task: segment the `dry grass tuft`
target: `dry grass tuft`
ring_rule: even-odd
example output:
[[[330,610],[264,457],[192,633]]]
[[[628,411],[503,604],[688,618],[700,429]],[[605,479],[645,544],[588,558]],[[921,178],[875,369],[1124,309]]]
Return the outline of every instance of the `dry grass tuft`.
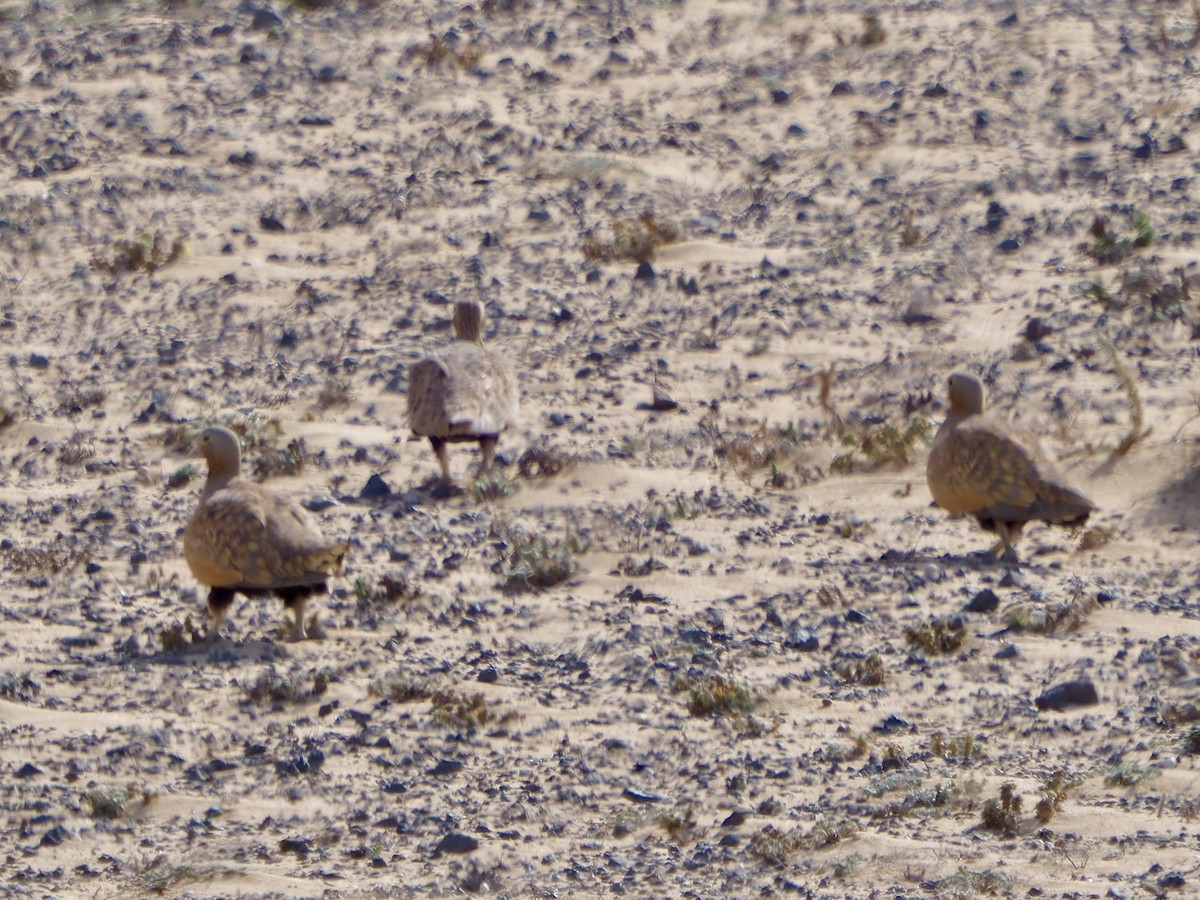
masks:
[[[625,260],[641,263],[652,261],[658,248],[679,241],[680,231],[676,225],[661,220],[652,212],[646,212],[632,220],[617,220],[612,223],[613,238],[612,242],[605,242],[592,235],[584,240],[582,249],[585,260],[590,263]]]
[[[182,258],[187,253],[187,244],[181,237],[170,241],[157,231],[143,233],[133,240],[121,239],[115,242],[111,257],[95,256],[92,261],[92,266],[95,270],[112,275],[133,272],[152,273]]]

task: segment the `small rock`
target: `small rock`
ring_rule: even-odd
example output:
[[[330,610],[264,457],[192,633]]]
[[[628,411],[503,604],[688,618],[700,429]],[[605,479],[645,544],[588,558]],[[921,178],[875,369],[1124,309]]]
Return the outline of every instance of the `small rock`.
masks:
[[[785,649],[791,649],[803,652],[813,652],[819,649],[819,640],[813,631],[806,627],[797,626],[793,628],[783,642]]]
[[[649,792],[642,791],[638,789],[627,787],[623,792],[624,797],[635,802],[644,803],[651,803],[662,802],[665,798],[661,795]]]
[[[499,678],[499,672],[493,667],[489,667],[484,669],[478,674],[477,679],[480,683],[489,684],[494,684],[498,682]]]
[[[279,845],[280,852],[285,853],[293,853],[301,857],[306,857],[311,850],[312,843],[310,839],[306,838],[285,838],[280,840]]]
[[[1035,703],[1039,710],[1063,711],[1075,707],[1094,705],[1100,702],[1094,683],[1087,679],[1079,679],[1057,685],[1049,689],[1036,698]]]
[[[463,762],[459,760],[445,759],[440,759],[434,767],[428,770],[426,774],[434,776],[445,776],[457,774],[464,768]]]
[[[382,477],[377,473],[371,475],[359,495],[361,499],[379,499],[389,497],[392,492],[390,487]]]
[[[721,824],[721,827],[730,828],[736,828],[745,823],[751,813],[749,810],[735,810],[726,817]]]
[[[970,601],[964,606],[964,611],[979,613],[989,613],[995,610],[998,606],[999,600],[994,591],[989,588],[984,588],[974,595]]]
[[[28,363],[32,368],[44,370],[48,368],[50,364],[50,360],[44,355],[36,353],[31,353],[28,359]]]
[[[638,266],[634,276],[635,280],[650,281],[656,279],[656,273],[649,262],[643,261]]]
[[[43,770],[27,761],[23,766],[14,773],[14,777],[25,779],[42,774]]]
[[[479,848],[479,842],[475,837],[453,832],[443,837],[434,850],[433,855],[438,856],[445,853],[462,854],[472,852]]]

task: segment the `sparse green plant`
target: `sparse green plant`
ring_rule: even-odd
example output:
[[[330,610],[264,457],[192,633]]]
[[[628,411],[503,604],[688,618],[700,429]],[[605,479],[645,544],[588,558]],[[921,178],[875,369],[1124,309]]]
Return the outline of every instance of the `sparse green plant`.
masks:
[[[471,488],[472,497],[476,502],[493,501],[511,496],[516,492],[518,484],[514,479],[510,479],[500,468],[494,466],[491,470],[475,479],[472,483]]]
[[[615,572],[626,577],[638,578],[648,576],[654,572],[668,569],[665,564],[653,556],[648,557],[640,562],[636,562],[632,557],[626,556],[618,562]]]
[[[1134,787],[1157,775],[1158,770],[1135,763],[1120,763],[1111,769],[1105,778],[1105,783],[1111,786]]]
[[[1121,304],[1117,302],[1102,278],[1096,277],[1095,279],[1083,283],[1078,287],[1082,293],[1108,310],[1115,310],[1120,308]]]
[[[329,373],[324,380],[316,399],[316,404],[319,409],[324,410],[337,407],[344,407],[352,401],[354,395],[353,380],[348,376]]]
[[[154,799],[153,795],[132,787],[124,789],[112,789],[92,788],[85,793],[83,799],[92,818],[110,820],[120,819],[132,814],[148,805]]]
[[[429,698],[432,705],[433,719],[441,725],[458,728],[477,728],[493,720],[494,716],[482,692],[469,694],[452,689],[440,689],[434,691]]]
[[[1149,246],[1156,242],[1158,237],[1150,219],[1145,213],[1139,211],[1134,214],[1133,222],[1135,231],[1134,246],[1140,248]]]
[[[115,241],[111,257],[95,256],[91,262],[94,269],[113,275],[129,272],[143,272],[152,273],[176,261],[187,252],[187,244],[181,237],[170,241],[159,231],[145,232],[133,239],[122,239]]]
[[[931,885],[937,897],[961,898],[1006,895],[1011,891],[1013,884],[1012,876],[1001,871],[994,870],[972,871],[960,867],[957,872]]]
[[[244,687],[245,694],[251,700],[257,703],[269,702],[274,703],[295,703],[302,702],[323,695],[334,675],[327,668],[315,669],[310,672],[311,686],[307,689],[303,688],[301,682],[289,675],[280,672],[274,665],[270,665],[258,675],[253,683]]]
[[[1068,633],[1076,631],[1086,623],[1089,617],[1098,607],[1098,602],[1093,594],[1077,590],[1071,597],[1050,603],[1020,603],[1008,610],[1005,616],[1006,625],[1012,630],[1040,634]]]
[[[763,355],[768,351],[770,344],[768,340],[761,338],[756,338],[752,344],[746,355],[751,358]]]
[[[264,479],[275,476],[294,476],[302,473],[310,456],[303,438],[294,438],[283,448],[260,444],[256,445],[252,452],[250,464],[257,478]]]
[[[660,812],[656,818],[657,825],[664,830],[673,841],[680,842],[688,841],[694,834],[697,826],[693,805],[688,804],[677,808]]]
[[[369,600],[374,594],[374,590],[373,586],[368,578],[364,576],[357,576],[353,584],[353,591],[357,601],[361,604]]]
[[[88,435],[78,431],[68,441],[63,444],[59,454],[60,461],[65,465],[77,465],[96,455],[95,444]]]
[[[166,483],[168,489],[177,489],[187,485],[194,478],[200,473],[197,466],[191,463],[187,463],[178,467],[168,478]]]
[[[873,651],[867,654],[842,652],[832,664],[833,671],[846,683],[870,686],[877,686],[883,683],[886,678],[886,670],[882,659],[877,652]]]
[[[57,542],[41,547],[25,547],[14,545],[3,550],[7,567],[12,571],[23,574],[55,574],[73,568],[85,558],[83,551],[76,547],[63,546]]]
[[[770,466],[777,476],[782,467],[796,468],[797,473],[805,483],[821,476],[819,472],[812,472],[797,465],[802,443],[793,423],[773,427],[763,420],[754,431],[727,435],[720,426],[715,412],[710,411],[700,419],[699,428],[712,444],[715,456],[725,461],[737,477],[748,484],[751,473]]]
[[[640,263],[651,262],[658,248],[679,241],[680,229],[673,223],[662,221],[652,212],[645,212],[635,219],[617,220],[612,221],[613,240],[609,242],[602,241],[593,235],[584,240],[582,249],[585,260],[590,263],[620,260],[630,260]]]
[[[865,736],[860,735],[849,743],[829,743],[822,749],[823,758],[832,762],[844,762],[862,758],[869,750],[869,742]]]
[[[785,832],[769,824],[753,834],[748,843],[751,853],[771,865],[782,868],[787,862],[790,855],[804,845],[805,838],[801,829],[797,826]]]
[[[687,691],[687,707],[689,714],[695,717],[720,717],[750,713],[757,705],[761,697],[747,684],[721,675],[712,675],[696,679],[684,678],[678,679],[673,687],[675,692]]]
[[[1123,261],[1137,250],[1152,245],[1157,239],[1157,235],[1147,215],[1139,212],[1133,215],[1134,237],[1115,234],[1110,228],[1107,218],[1100,215],[1096,216],[1089,231],[1092,240],[1082,248],[1086,254],[1102,265],[1111,265]]]
[[[981,824],[987,829],[1009,835],[1016,835],[1022,811],[1022,801],[1013,782],[1004,782],[1001,786],[998,798],[990,798],[984,803],[981,814]]]
[[[491,534],[505,542],[504,562],[507,566],[506,583],[510,588],[523,589],[537,589],[551,587],[567,580],[578,571],[578,565],[572,557],[572,553],[581,552],[583,548],[576,537],[561,541],[551,541],[544,537],[527,533],[523,528],[494,520]]]
[[[0,697],[11,700],[26,702],[33,700],[40,692],[40,687],[33,679],[29,673],[8,672],[0,676]]]
[[[911,462],[914,447],[927,436],[931,427],[929,420],[922,416],[910,416],[902,429],[887,421],[875,427],[845,432],[840,439],[846,450],[832,458],[831,469],[843,473],[859,470],[871,470],[888,467],[903,467]]]
[[[568,453],[542,446],[535,446],[529,448],[521,454],[517,463],[519,475],[523,478],[540,477],[544,478],[556,475],[570,467],[576,463],[576,457]]]
[[[1036,805],[1034,813],[1039,822],[1043,824],[1048,824],[1058,812],[1071,791],[1079,784],[1078,779],[1070,779],[1063,770],[1055,770],[1044,783],[1042,796]]]
[[[407,675],[401,672],[394,675],[381,678],[372,681],[369,687],[369,693],[374,696],[389,700],[395,703],[407,703],[431,698],[437,690],[428,680]]]
[[[159,641],[161,649],[166,653],[174,653],[182,651],[190,644],[197,644],[205,641],[189,615],[182,623],[177,620],[159,630]]]
[[[840,860],[834,862],[832,866],[832,871],[835,878],[843,879],[851,877],[864,860],[863,856],[857,852],[853,852]]]
[[[930,750],[933,755],[944,759],[964,761],[976,756],[980,751],[980,741],[972,734],[965,732],[948,741],[943,733],[937,732],[930,737]]]
[[[927,653],[942,655],[955,652],[961,648],[966,638],[966,622],[959,616],[932,617],[925,622],[907,626],[905,630],[906,640],[911,644],[918,647]]]
[[[924,778],[921,772],[911,769],[894,769],[872,779],[864,791],[869,796],[875,797],[898,790],[911,788],[920,784]]]

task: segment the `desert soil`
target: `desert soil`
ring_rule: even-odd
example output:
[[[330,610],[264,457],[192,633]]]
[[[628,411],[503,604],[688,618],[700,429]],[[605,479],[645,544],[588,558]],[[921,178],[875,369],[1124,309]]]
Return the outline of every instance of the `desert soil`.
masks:
[[[3,375],[0,484],[0,894],[16,897],[406,897],[486,893],[515,897],[1123,897],[1200,895],[1196,456],[1198,15],[1189,3],[805,2],[778,0],[300,4],[24,0],[0,4],[0,110]],[[221,642],[205,642],[204,594],[183,563],[180,539],[204,478],[188,442],[211,421],[238,429],[252,474],[313,508],[324,532],[351,541],[347,570],[312,607],[314,640],[290,645],[278,602],[238,600]],[[1027,528],[1019,567],[986,560],[992,537],[931,507],[923,467],[949,372],[981,375],[996,414],[1027,427],[1100,508],[1083,531]],[[522,420],[503,437],[500,474],[473,486],[474,445],[451,448],[459,492],[439,492],[433,453],[405,427],[406,370],[447,334],[455,298],[486,302],[489,344],[520,369]],[[1042,692],[1082,679],[1096,702],[1039,710]]]

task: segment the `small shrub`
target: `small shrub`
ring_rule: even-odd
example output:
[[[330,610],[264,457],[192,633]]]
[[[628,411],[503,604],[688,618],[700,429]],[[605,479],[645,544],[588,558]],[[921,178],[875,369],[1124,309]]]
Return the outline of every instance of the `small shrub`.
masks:
[[[868,13],[862,15],[862,31],[858,38],[858,43],[864,47],[872,47],[883,43],[887,37],[887,33],[877,15]]]
[[[781,831],[772,825],[768,825],[751,836],[748,843],[751,853],[771,865],[781,868],[786,865],[790,855],[804,845],[804,834],[798,826],[786,832]]]
[[[960,617],[934,617],[925,623],[907,626],[905,630],[905,636],[908,642],[927,653],[941,655],[952,653],[960,649],[965,641],[966,633],[965,621]]]
[[[964,733],[948,741],[942,733],[938,732],[932,735],[930,741],[930,751],[935,756],[949,760],[968,760],[975,756],[981,751],[980,742],[975,736],[969,733]]]
[[[368,690],[371,695],[389,700],[395,703],[407,703],[431,698],[435,694],[435,689],[428,681],[401,674],[378,679],[371,683]]]
[[[126,817],[149,804],[154,796],[143,791],[140,792],[131,787],[124,790],[93,788],[86,792],[83,798],[91,816],[96,819],[113,820]]]
[[[186,463],[175,470],[168,478],[166,484],[168,489],[174,490],[185,486],[190,483],[192,479],[198,476],[199,470],[197,466],[191,463]]]
[[[1105,783],[1110,786],[1135,787],[1158,774],[1157,770],[1134,763],[1123,763],[1114,767],[1105,778]]]
[[[490,471],[477,478],[472,482],[471,491],[473,499],[477,502],[491,501],[505,498],[511,496],[516,492],[518,484],[515,480],[511,479],[498,467],[493,467]]]
[[[1005,617],[1007,626],[1013,630],[1041,634],[1066,633],[1076,631],[1084,625],[1091,613],[1098,608],[1098,602],[1094,595],[1079,592],[1070,598],[1047,604],[1025,603],[1019,604],[1008,611]]]
[[[21,702],[29,702],[35,699],[40,692],[40,687],[28,673],[10,672],[0,676],[0,697]]]
[[[612,242],[604,242],[593,236],[586,238],[583,244],[583,254],[588,263],[621,260],[630,260],[638,263],[651,262],[658,247],[678,242],[680,234],[678,227],[671,223],[660,221],[653,212],[645,212],[634,220],[615,220],[612,224],[613,238]]]
[[[656,822],[667,834],[673,841],[682,842],[691,838],[696,831],[697,825],[694,810],[690,804],[684,807],[662,812],[656,818]]]
[[[205,638],[197,629],[190,616],[186,616],[184,622],[176,621],[160,630],[159,635],[159,642],[163,652],[168,653],[180,652],[190,644],[198,644],[204,642]]]
[[[468,694],[452,689],[435,690],[429,697],[432,705],[434,721],[444,726],[458,728],[476,728],[493,720],[493,715],[487,704],[482,692]]]
[[[824,759],[833,762],[844,762],[862,758],[869,751],[869,742],[866,737],[859,735],[850,744],[836,743],[830,743],[823,748],[822,755]]]
[[[123,239],[116,241],[113,247],[112,256],[107,258],[98,256],[92,259],[92,266],[97,270],[113,275],[131,272],[142,272],[151,273],[176,261],[186,253],[186,242],[180,238],[176,238],[168,244],[167,240],[159,231],[142,233],[138,238],[129,240]]]
[[[42,575],[55,574],[72,568],[85,559],[83,553],[79,548],[59,546],[52,544],[44,547],[29,547],[13,546],[4,550],[7,568],[17,573]]]
[[[253,684],[244,688],[248,698],[257,703],[269,702],[276,703],[298,703],[323,695],[333,677],[328,669],[314,669],[310,674],[312,682],[308,689],[304,689],[299,681],[278,671],[275,666],[271,665],[257,676]]]
[[[0,93],[5,93],[14,89],[19,84],[20,78],[18,71],[11,66],[6,61],[0,60]]]
[[[881,685],[886,679],[886,670],[881,657],[877,652],[871,652],[867,654],[856,654],[844,653],[832,663],[832,669],[845,683],[871,686]]]
[[[1200,754],[1200,725],[1194,725],[1186,731],[1183,737],[1183,747],[1185,752],[1195,755]]]
[[[1022,810],[1022,802],[1020,796],[1016,793],[1015,784],[1011,782],[1006,782],[1001,785],[999,798],[990,798],[984,803],[981,815],[981,825],[989,830],[1000,832],[1006,835],[1016,835]]]
[[[492,533],[505,543],[503,563],[507,566],[506,583],[508,587],[518,589],[538,589],[550,587],[564,582],[578,571],[578,565],[572,558],[572,553],[582,549],[576,540],[551,541],[543,537],[529,534],[519,527],[510,527],[503,523],[493,522]]]
[[[1049,823],[1058,812],[1071,791],[1079,784],[1078,780],[1069,778],[1063,770],[1056,770],[1046,781],[1043,786],[1043,793],[1035,807],[1034,813],[1039,822],[1044,825]]]
[[[844,472],[906,466],[911,462],[914,447],[926,437],[931,427],[929,420],[921,416],[910,416],[902,429],[888,422],[878,426],[857,431],[848,431],[842,435],[841,444],[848,449],[834,457],[830,467],[835,471]]]
[[[747,684],[718,675],[704,677],[695,682],[684,678],[674,686],[676,691],[687,690],[687,707],[689,714],[695,717],[721,717],[751,712],[761,700]]]

